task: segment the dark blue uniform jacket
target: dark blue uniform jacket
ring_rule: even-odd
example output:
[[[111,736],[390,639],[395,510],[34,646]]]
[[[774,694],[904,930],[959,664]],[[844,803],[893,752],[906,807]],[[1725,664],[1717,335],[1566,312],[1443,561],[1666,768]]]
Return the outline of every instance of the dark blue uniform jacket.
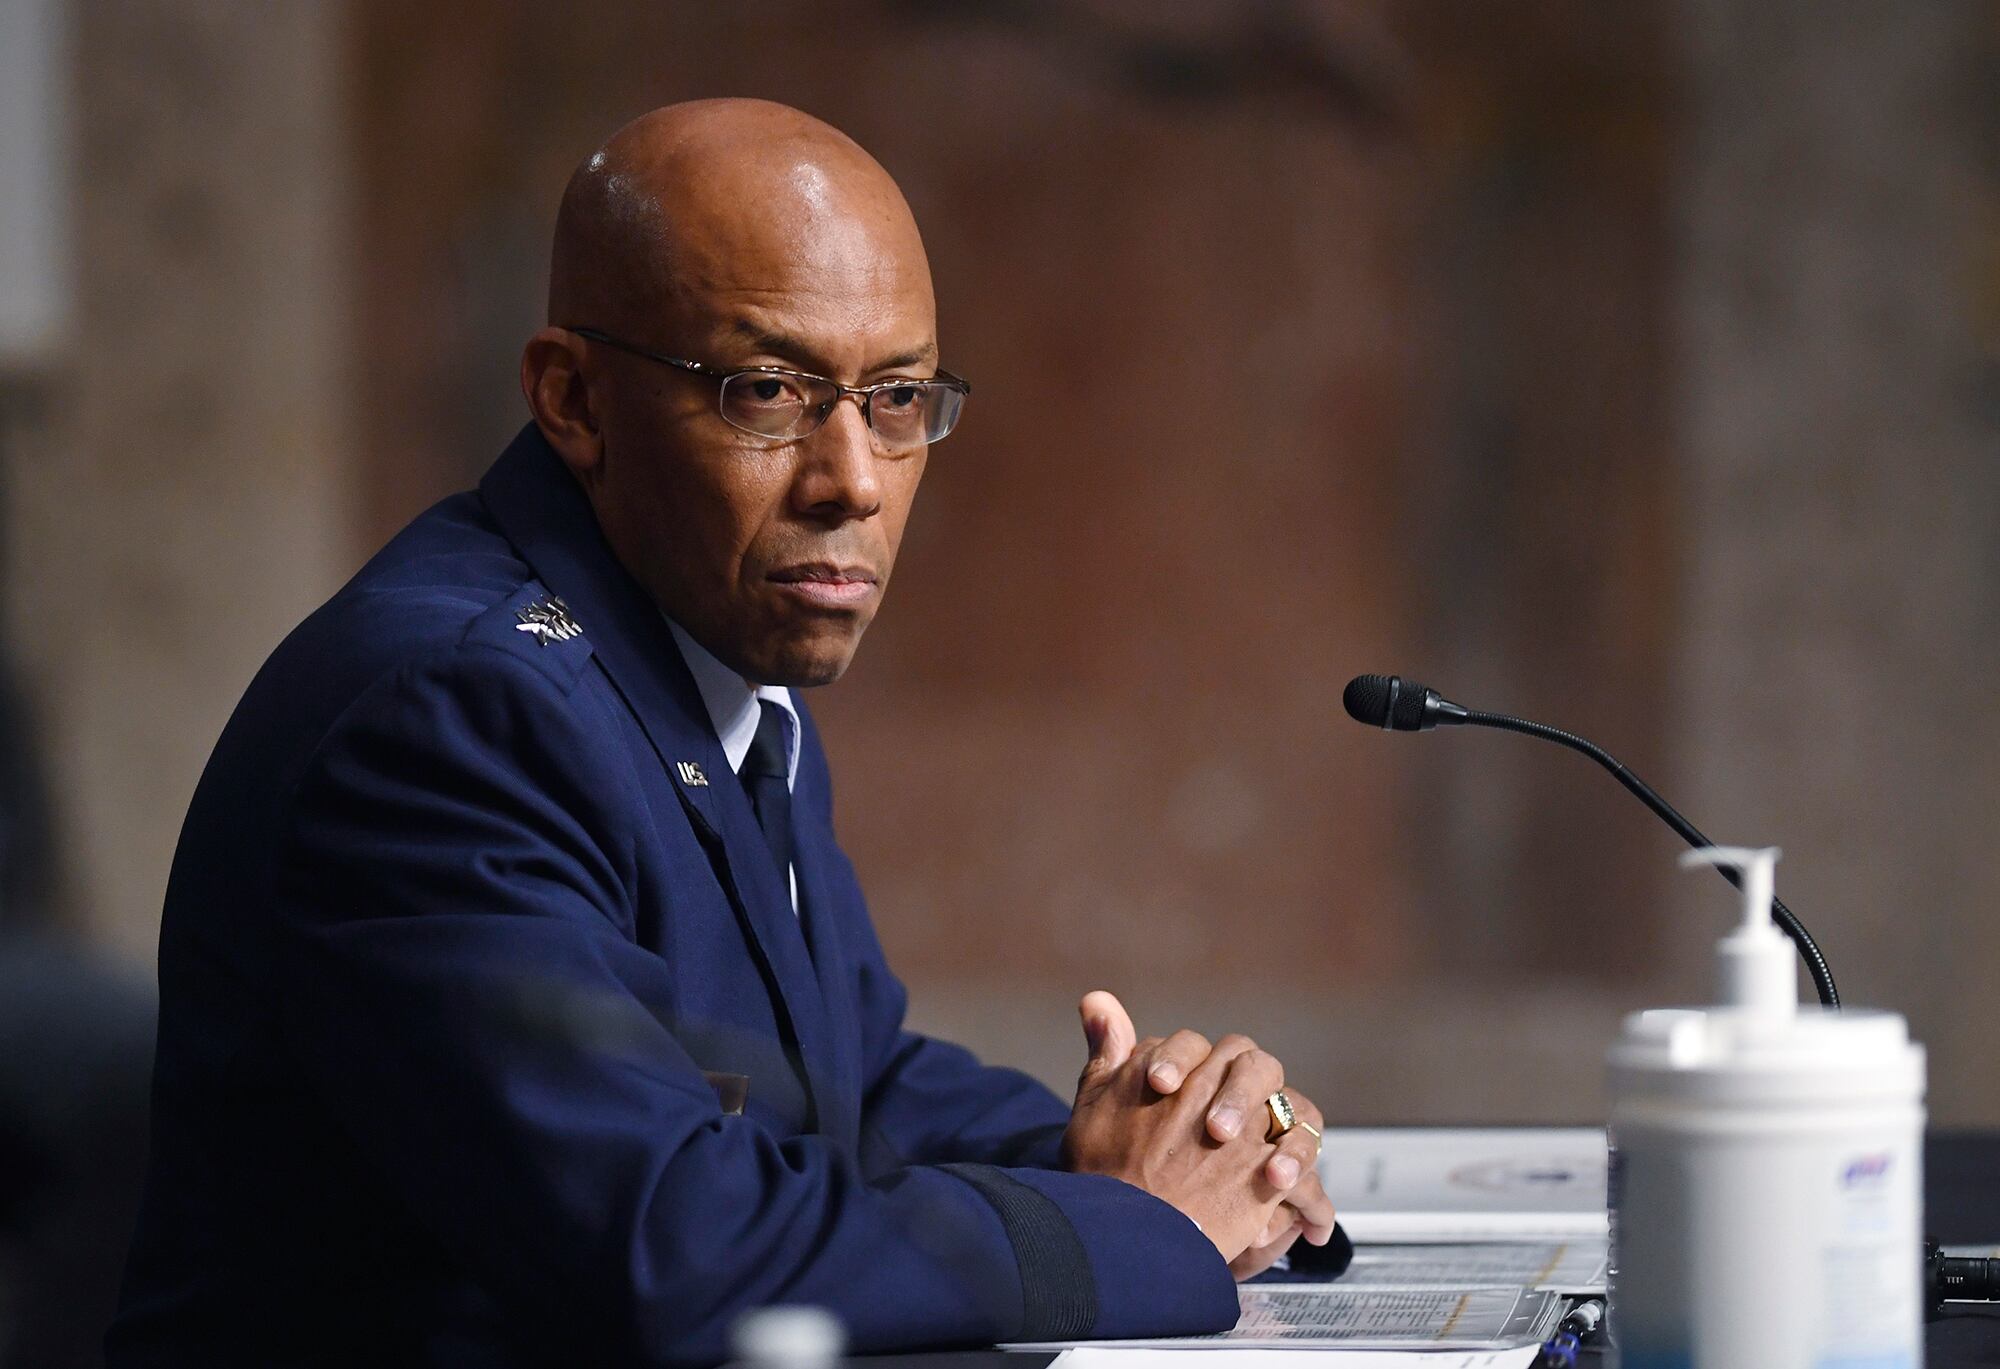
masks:
[[[902,1029],[906,994],[886,964],[853,872],[835,842],[828,764],[808,718],[793,803],[801,915],[795,913],[663,618],[612,556],[578,487],[530,426],[480,484],[424,513],[278,649],[239,704],[198,786],[175,860],[164,914],[152,1164],[122,1307],[109,1341],[112,1366],[677,1364],[720,1360],[732,1318],[763,1303],[814,1303],[835,1310],[860,1350],[1221,1330],[1237,1317],[1234,1286],[1215,1249],[1183,1215],[1130,1185],[1054,1169],[1067,1106],[1032,1080]],[[567,642],[522,629],[521,609],[559,595],[583,632]],[[710,1074],[748,1078],[746,1111],[726,1115]]]

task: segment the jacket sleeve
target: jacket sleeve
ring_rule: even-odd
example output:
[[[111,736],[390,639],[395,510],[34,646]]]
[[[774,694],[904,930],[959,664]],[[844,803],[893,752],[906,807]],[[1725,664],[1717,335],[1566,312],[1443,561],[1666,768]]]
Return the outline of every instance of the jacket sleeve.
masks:
[[[889,967],[871,928],[865,926],[857,937],[861,1011],[869,1034],[865,1043],[868,1071],[862,1125],[903,1161],[921,1163],[961,1160],[1051,1169],[1060,1165],[1060,1143],[1071,1109],[1042,1084],[1018,1070],[985,1065],[963,1047],[905,1029],[907,991]]]
[[[306,766],[273,873],[274,983],[287,1049],[329,1115],[451,1257],[518,1311],[525,1328],[571,1346],[578,1362],[655,1365],[720,1361],[730,1320],[747,1307],[779,1302],[822,1304],[842,1317],[859,1352],[1021,1339],[1210,1331],[1234,1323],[1235,1291],[1212,1247],[1176,1212],[1113,1179],[971,1165],[911,1165],[864,1182],[854,1161],[818,1137],[777,1138],[748,1118],[728,1116],[672,1033],[667,965],[633,940],[636,824],[650,820],[619,747],[608,692],[583,690],[493,646],[464,644],[398,669],[352,704]]]

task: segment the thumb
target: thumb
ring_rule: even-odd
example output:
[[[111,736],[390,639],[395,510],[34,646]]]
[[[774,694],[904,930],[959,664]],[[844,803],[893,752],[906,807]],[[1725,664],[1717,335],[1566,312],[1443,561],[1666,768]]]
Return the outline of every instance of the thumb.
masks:
[[[1086,994],[1078,1006],[1090,1054],[1082,1073],[1085,1081],[1101,1078],[1121,1066],[1131,1055],[1136,1045],[1136,1032],[1129,1015],[1117,998],[1107,991],[1097,990]]]

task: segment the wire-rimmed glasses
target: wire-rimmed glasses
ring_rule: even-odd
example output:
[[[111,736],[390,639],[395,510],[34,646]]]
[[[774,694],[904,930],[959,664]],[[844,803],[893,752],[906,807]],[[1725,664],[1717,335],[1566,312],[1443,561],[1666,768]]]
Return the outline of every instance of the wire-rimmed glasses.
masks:
[[[758,366],[729,371],[657,352],[588,327],[571,327],[566,330],[594,342],[719,382],[719,411],[724,420],[744,431],[775,439],[799,439],[819,429],[844,395],[856,395],[868,426],[887,452],[906,452],[941,440],[957,423],[970,383],[943,369],[927,379],[897,378],[866,386],[847,386],[825,377],[778,367]]]

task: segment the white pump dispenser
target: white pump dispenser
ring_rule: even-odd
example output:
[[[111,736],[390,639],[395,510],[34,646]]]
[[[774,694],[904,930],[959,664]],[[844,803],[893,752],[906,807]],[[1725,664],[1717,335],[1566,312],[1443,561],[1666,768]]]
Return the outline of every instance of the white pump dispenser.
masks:
[[[1774,867],[1782,852],[1777,847],[1755,848],[1713,846],[1686,851],[1678,860],[1682,868],[1709,866],[1737,868],[1742,874],[1742,925],[1718,943],[1720,1003],[1745,1011],[1786,1019],[1794,1017],[1798,1007],[1794,948],[1773,920]]]
[[[1742,921],[1718,943],[1718,1002],[1714,1007],[1658,1009],[1632,1014],[1609,1052],[1612,1266],[1609,1325],[1615,1364],[1625,1369],[1919,1369],[1923,1362],[1919,1289],[1924,1056],[1896,1014],[1799,1005],[1794,951],[1771,917],[1776,849],[1711,847],[1685,853],[1682,866],[1724,865],[1742,871]]]

